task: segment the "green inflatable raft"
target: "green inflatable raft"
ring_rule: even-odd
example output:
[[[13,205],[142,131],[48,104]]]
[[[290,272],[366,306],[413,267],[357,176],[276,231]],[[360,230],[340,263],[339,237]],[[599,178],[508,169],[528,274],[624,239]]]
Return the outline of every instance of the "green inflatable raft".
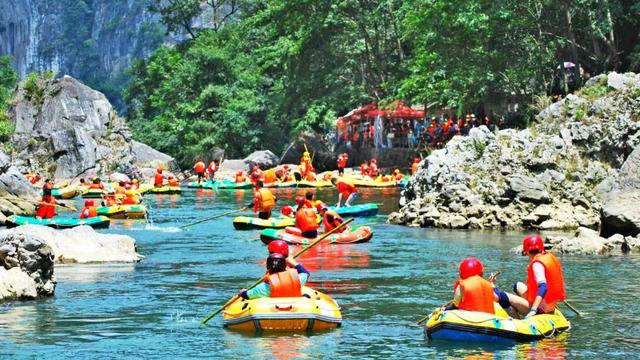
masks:
[[[87,225],[96,228],[108,228],[110,223],[109,217],[99,216],[85,219],[56,217],[49,219],[40,219],[33,217],[29,217],[13,215],[6,218],[6,226],[10,228],[22,225],[43,225],[58,229],[70,228],[83,225]]]

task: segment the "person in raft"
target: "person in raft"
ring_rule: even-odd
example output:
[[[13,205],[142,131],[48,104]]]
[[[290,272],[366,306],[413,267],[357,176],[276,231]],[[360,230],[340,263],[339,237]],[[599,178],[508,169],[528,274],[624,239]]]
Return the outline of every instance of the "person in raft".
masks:
[[[295,198],[298,206],[295,217],[295,225],[301,232],[301,236],[310,239],[314,239],[317,237],[319,225],[317,219],[317,215],[313,207],[307,207],[307,200],[304,198],[299,196]]]
[[[218,170],[218,165],[216,160],[212,160],[209,164],[206,170],[207,173],[210,179],[213,180],[215,179],[215,175]]]
[[[448,310],[459,309],[469,311],[477,311],[495,314],[494,302],[499,302],[502,307],[509,307],[508,300],[506,293],[495,288],[494,283],[497,276],[493,274],[489,276],[488,280],[483,278],[483,265],[477,258],[466,258],[459,264],[459,278],[454,285],[454,297],[453,304],[449,305],[441,310]]]
[[[255,184],[255,190],[254,195],[253,202],[247,205],[247,208],[252,207],[254,212],[257,213],[259,218],[267,220],[271,217],[272,211],[276,204],[277,200],[273,193],[269,189],[265,188],[262,180],[257,180]]]
[[[94,201],[92,200],[85,200],[84,207],[81,211],[79,217],[80,219],[84,219],[98,216],[96,207],[94,205]]]
[[[194,166],[193,167],[194,172],[197,176],[198,178],[197,182],[200,184],[205,177],[205,174],[206,166],[204,162],[200,160],[201,161],[196,162]]]
[[[104,184],[102,183],[100,178],[96,177],[94,177],[91,184],[89,186],[90,189],[97,189],[104,190]]]
[[[273,253],[268,256],[266,266],[268,274],[266,276],[265,281],[250,290],[242,289],[238,295],[244,299],[253,299],[267,297],[298,297],[302,296],[302,288],[306,283],[310,275],[309,271],[304,268],[301,264],[297,263],[292,256],[285,256],[279,253]]]
[[[543,239],[537,235],[529,235],[523,239],[523,255],[528,255],[530,262],[527,269],[527,276],[526,285],[518,281],[514,286],[514,291],[518,295],[508,294],[508,298],[511,306],[521,315],[525,315],[525,318],[538,314],[549,314],[555,312],[557,302],[565,300],[565,289],[561,264],[560,262],[552,253],[545,251]]]
[[[168,185],[171,187],[179,187],[180,184],[179,183],[178,179],[173,176],[174,175],[169,175],[168,180]]]
[[[56,215],[56,211],[55,206],[57,203],[56,199],[52,195],[52,191],[54,184],[53,179],[46,179],[43,188],[43,194],[40,203],[36,207],[36,217],[39,219],[48,219],[52,218]]]
[[[338,201],[336,205],[337,208],[341,207],[343,199],[344,201],[344,206],[351,206],[351,203],[358,197],[357,190],[353,182],[344,178],[335,178],[335,177],[331,179],[331,183],[337,188],[338,192]]]
[[[164,180],[163,169],[161,168],[157,168],[154,177],[154,187],[163,187],[164,185]]]
[[[346,168],[348,160],[348,154],[346,153],[341,153],[338,157],[337,161],[338,173],[341,176],[345,175],[344,174],[344,169]]]
[[[416,157],[411,165],[411,174],[414,175],[417,173],[420,161],[420,159]]]
[[[290,256],[289,255],[289,249],[288,245],[285,241],[281,240],[272,240],[267,247],[269,254],[278,253],[286,257]]]
[[[296,217],[295,216],[293,207],[286,205],[287,206],[283,206],[280,211],[282,216],[292,218]]]
[[[244,175],[243,171],[238,171],[235,176],[235,183],[237,184],[244,183],[246,182],[246,178]]]
[[[125,191],[125,196],[121,203],[123,205],[136,205],[140,203],[139,198],[136,191],[131,189],[129,189]]]
[[[322,225],[323,223],[325,233],[331,231],[340,225],[344,221],[342,217],[333,210],[329,210],[326,204],[321,203],[316,206],[317,211],[322,217]],[[346,230],[348,226],[345,226],[336,232],[342,232]]]

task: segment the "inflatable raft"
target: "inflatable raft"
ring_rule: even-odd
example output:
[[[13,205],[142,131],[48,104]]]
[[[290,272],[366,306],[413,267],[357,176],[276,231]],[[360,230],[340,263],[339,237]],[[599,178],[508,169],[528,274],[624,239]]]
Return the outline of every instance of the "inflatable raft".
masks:
[[[79,189],[75,186],[66,186],[68,187],[60,188],[56,188],[52,189],[51,193],[54,198],[59,199],[71,199],[81,194],[81,190]],[[42,190],[41,193],[42,195]]]
[[[425,333],[428,338],[434,340],[443,340],[465,342],[485,342],[509,344],[516,342],[528,342],[554,336],[569,329],[570,323],[559,310],[552,314],[543,314],[535,315],[525,320],[514,319],[508,316],[506,312],[496,304],[496,314],[459,310],[440,311],[432,314],[425,326]]]
[[[107,194],[107,191],[103,189],[87,189],[86,191],[82,193],[82,197],[85,199],[97,199],[102,198],[103,194]]]
[[[314,188],[329,187],[333,186],[331,182],[329,181],[314,181],[302,180],[297,182],[297,187],[300,188]]]
[[[187,184],[188,188],[205,189],[213,189],[215,186],[215,181],[207,180],[206,181],[200,182],[191,182]]]
[[[358,187],[375,188],[383,188],[396,187],[397,185],[396,181],[394,180],[388,181],[372,180],[354,179],[353,181],[354,185]]]
[[[58,229],[72,228],[73,227],[83,225],[87,225],[96,228],[108,228],[110,223],[109,218],[104,216],[100,216],[84,219],[55,217],[50,219],[38,219],[34,217],[29,217],[13,215],[8,217],[7,218],[5,224],[8,228],[23,225],[43,225]]]
[[[231,329],[255,332],[259,331],[274,332],[282,331],[287,332],[293,332],[298,331],[305,332],[322,331],[340,327],[342,319],[339,305],[329,296],[311,288],[303,287],[302,291],[303,297],[262,298],[247,300],[239,298],[225,309],[223,316],[223,326]]]
[[[329,209],[334,211],[340,215],[344,217],[358,217],[375,216],[378,212],[379,209],[377,204],[371,203],[364,203],[366,204],[361,204],[349,206],[343,206],[339,208],[329,207]]]
[[[299,229],[294,227],[288,227],[284,229],[265,229],[261,231],[260,236],[261,241],[267,245],[274,240],[283,240],[289,244],[298,245],[306,245],[316,240],[302,237]],[[371,228],[364,226],[355,226],[341,233],[333,234],[323,241],[323,243],[346,244],[360,243],[369,241],[373,235]]]
[[[181,188],[178,186],[164,186],[160,187],[152,187],[149,191],[150,193],[157,194],[164,194],[168,195],[181,194]]]
[[[225,180],[221,181],[217,181],[215,184],[215,188],[218,189],[229,189],[233,190],[242,189],[249,189],[253,186],[250,182],[236,183],[234,181],[228,180]]]
[[[266,188],[292,188],[297,186],[297,182],[295,181],[289,181],[287,182],[277,182],[266,184],[265,185]]]
[[[138,219],[145,218],[148,210],[144,205],[139,204],[137,205],[119,205],[107,207],[98,207],[97,210],[98,215],[118,219]]]
[[[295,219],[287,217],[271,218],[267,220],[258,218],[256,217],[240,216],[233,219],[233,225],[236,230],[245,230],[260,229],[275,228],[282,229],[291,226],[295,226]]]

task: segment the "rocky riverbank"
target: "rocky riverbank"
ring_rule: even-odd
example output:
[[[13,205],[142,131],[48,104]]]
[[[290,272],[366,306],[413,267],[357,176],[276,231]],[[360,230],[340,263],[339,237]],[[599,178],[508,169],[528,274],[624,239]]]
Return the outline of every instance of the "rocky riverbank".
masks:
[[[611,73],[593,78],[583,89],[548,107],[537,116],[537,121],[525,130],[501,130],[493,133],[484,127],[472,129],[468,137],[456,137],[442,149],[434,151],[422,161],[419,171],[411,180],[400,201],[401,209],[389,215],[389,222],[411,226],[483,229],[487,228],[549,230],[575,230],[581,227],[594,230],[606,237],[616,234],[635,237],[640,231],[640,211],[637,205],[640,188],[640,75]]]

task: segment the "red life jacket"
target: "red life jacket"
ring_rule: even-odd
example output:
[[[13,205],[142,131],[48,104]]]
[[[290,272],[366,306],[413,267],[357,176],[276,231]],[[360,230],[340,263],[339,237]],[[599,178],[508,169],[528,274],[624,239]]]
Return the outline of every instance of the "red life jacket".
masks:
[[[217,170],[217,166],[216,166],[215,162],[211,161],[207,169],[209,173],[213,175]]]
[[[135,195],[128,195],[122,200],[122,204],[125,205],[137,205],[138,203],[138,202]]]
[[[179,181],[177,179],[173,178],[174,179],[169,179],[168,183],[170,187],[175,187],[179,186]]]
[[[164,184],[164,176],[161,174],[156,172],[154,178],[154,186],[157,187],[162,187]]]
[[[338,167],[341,168],[345,168],[347,164],[347,158],[343,157],[345,156],[340,155],[338,158]]]
[[[102,183],[91,183],[89,186],[90,189],[103,189],[104,187]]]
[[[205,171],[205,163],[201,161],[199,161],[194,165],[194,169],[197,175],[198,174],[203,174]]]
[[[43,196],[40,204],[36,208],[36,216],[40,217],[44,219],[49,219],[55,217],[55,206],[56,202],[53,196]]]
[[[319,225],[317,221],[317,216],[314,210],[310,208],[307,208],[303,206],[296,213],[296,226],[303,232],[315,230],[319,229]]]
[[[270,297],[299,297],[303,295],[301,291],[302,287],[298,272],[294,269],[286,269],[288,270],[269,275],[268,280],[271,289],[271,293]]]
[[[322,220],[325,231],[326,232],[328,232],[334,229],[341,224],[342,220],[342,219],[336,212],[331,210],[327,210],[324,215]],[[346,228],[347,227],[343,227],[342,229],[337,232],[343,232]],[[329,217],[333,217],[333,221],[329,221]]]
[[[488,281],[477,275],[475,275],[463,280],[459,280],[457,285],[461,287],[461,292],[463,296],[462,300],[458,306],[459,309],[470,311],[479,311],[494,314],[494,302],[495,298],[492,284]]]
[[[84,207],[81,211],[80,215],[80,219],[95,217],[97,216],[97,210],[95,206],[90,206],[88,207]]]
[[[561,265],[559,260],[552,254],[548,252],[544,252],[535,256],[529,265],[527,271],[527,299],[531,305],[534,301],[538,290],[538,287],[533,270],[533,264],[537,262],[542,264],[545,269],[545,275],[547,286],[547,291],[543,299],[548,306],[548,310],[554,310],[556,302],[559,301],[565,300],[565,289]]]
[[[351,194],[356,192],[356,190],[355,185],[350,181],[344,180],[340,180],[336,183],[337,191],[343,195],[343,197],[348,198]]]
[[[360,166],[361,174],[364,175],[368,175],[369,171],[369,169],[368,165],[363,164]]]
[[[376,177],[378,174],[378,169],[377,164],[372,164],[369,168],[369,176],[374,177]]]

